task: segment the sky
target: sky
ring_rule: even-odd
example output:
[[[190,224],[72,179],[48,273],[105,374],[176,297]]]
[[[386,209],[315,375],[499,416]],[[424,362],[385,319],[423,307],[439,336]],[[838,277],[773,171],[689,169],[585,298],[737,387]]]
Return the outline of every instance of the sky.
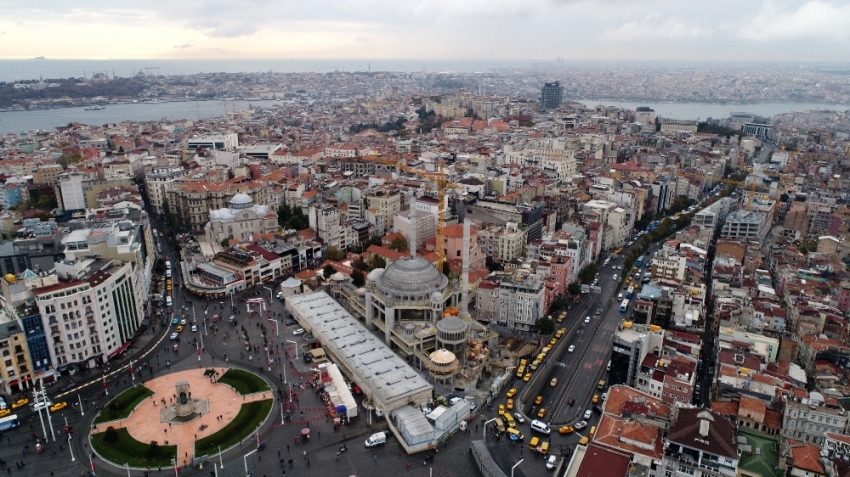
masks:
[[[406,0],[147,0],[127,3],[110,0],[0,0],[0,58],[102,59],[169,58],[227,59],[236,58],[325,59],[534,59],[597,60],[822,61],[850,61],[850,1],[820,0],[801,1],[781,0]]]

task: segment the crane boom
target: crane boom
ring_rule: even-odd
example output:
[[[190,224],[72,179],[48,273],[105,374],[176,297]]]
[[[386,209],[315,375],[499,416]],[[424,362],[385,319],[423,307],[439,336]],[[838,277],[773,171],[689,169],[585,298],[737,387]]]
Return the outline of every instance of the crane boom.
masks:
[[[444,242],[445,212],[445,204],[446,190],[449,188],[463,188],[461,186],[446,180],[442,161],[439,161],[439,175],[430,174],[426,172],[408,166],[392,160],[376,157],[375,160],[379,163],[395,167],[399,171],[403,171],[417,176],[423,178],[436,184],[438,192],[438,212],[436,236],[436,252],[438,256],[438,268],[442,271],[443,263],[445,259]],[[411,250],[411,256],[415,255],[415,248],[416,244],[410,244]]]

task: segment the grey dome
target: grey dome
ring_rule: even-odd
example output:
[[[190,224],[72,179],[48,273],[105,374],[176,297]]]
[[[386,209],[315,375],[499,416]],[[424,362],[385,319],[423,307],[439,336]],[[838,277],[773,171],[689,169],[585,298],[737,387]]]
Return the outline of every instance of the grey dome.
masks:
[[[457,317],[453,316],[448,316],[437,322],[436,326],[439,331],[444,332],[458,332],[466,330],[466,323],[461,319]]]
[[[389,265],[376,281],[379,289],[388,294],[399,295],[428,294],[436,290],[443,290],[448,282],[448,278],[438,271],[434,265],[420,257],[411,257],[407,256]]]
[[[248,195],[244,193],[236,193],[230,201],[230,208],[235,209],[240,209],[249,208],[253,206],[253,199]]]

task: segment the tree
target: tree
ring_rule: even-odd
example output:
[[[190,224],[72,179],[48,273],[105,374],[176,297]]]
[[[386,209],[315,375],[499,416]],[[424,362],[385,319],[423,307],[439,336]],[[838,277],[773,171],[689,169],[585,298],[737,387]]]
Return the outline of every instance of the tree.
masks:
[[[590,263],[582,269],[579,273],[579,279],[581,283],[585,284],[589,284],[594,280],[596,275],[598,271],[598,266],[594,263]]]
[[[278,222],[281,227],[284,227],[289,220],[292,215],[292,211],[288,205],[284,204],[279,208],[277,213],[278,217]]]
[[[344,258],[344,253],[338,248],[334,246],[331,246],[326,249],[325,254],[325,259],[333,261],[338,261]]]
[[[352,279],[352,284],[356,287],[362,287],[365,283],[365,279],[363,273],[359,270],[355,269],[350,275]]]
[[[389,247],[390,249],[398,252],[402,252],[408,249],[407,241],[402,237],[398,237],[393,239]]]
[[[323,276],[326,280],[332,275],[336,272],[334,267],[330,265],[326,265],[323,269]]]
[[[301,207],[296,206],[292,210],[291,215],[286,224],[286,228],[290,229],[299,230],[307,229],[309,225],[302,211]]]
[[[568,291],[571,295],[576,296],[580,294],[581,288],[580,284],[577,282],[572,282],[574,283],[570,283],[568,287]]]
[[[230,239],[228,238],[224,238],[226,239],[222,239],[221,244],[222,247],[229,247],[230,243]]]
[[[386,268],[387,264],[385,259],[379,255],[373,255],[372,259],[371,260],[371,267],[372,269],[381,268]]]
[[[552,301],[551,308],[552,311],[556,311],[560,310],[564,308],[566,303],[563,297],[559,297]]]
[[[541,317],[537,323],[538,327],[538,331],[540,334],[547,335],[553,333],[555,329],[555,324],[554,320],[548,317]]]

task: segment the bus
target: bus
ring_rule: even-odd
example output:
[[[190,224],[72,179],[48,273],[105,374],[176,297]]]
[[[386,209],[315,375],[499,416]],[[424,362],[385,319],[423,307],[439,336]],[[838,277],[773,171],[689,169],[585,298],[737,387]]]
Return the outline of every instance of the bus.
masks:
[[[635,265],[637,268],[641,268],[643,264],[644,260],[644,256],[642,255],[638,257]]]
[[[10,415],[6,417],[1,419],[0,420],[0,431],[5,431],[13,428],[18,427],[19,423],[17,415]]]
[[[624,314],[627,310],[629,305],[629,301],[628,299],[624,299],[621,304],[620,308],[620,312]]]
[[[626,297],[627,299],[631,299],[633,295],[634,291],[634,286],[629,286],[629,288],[627,290]]]

